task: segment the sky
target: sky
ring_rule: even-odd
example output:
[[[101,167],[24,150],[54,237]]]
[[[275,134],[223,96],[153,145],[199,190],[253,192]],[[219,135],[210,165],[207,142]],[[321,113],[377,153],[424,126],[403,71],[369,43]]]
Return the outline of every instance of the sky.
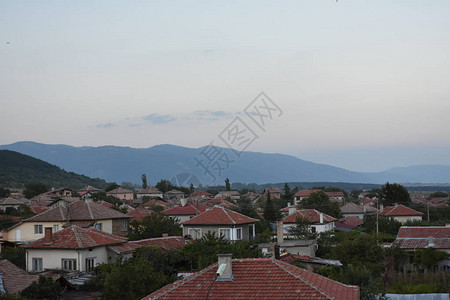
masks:
[[[359,171],[380,171],[393,167],[423,164],[450,164],[450,83],[450,1],[353,1],[348,0],[244,1],[10,1],[0,0],[0,144],[28,141],[79,146],[113,145],[135,147],[149,147],[160,144],[173,144],[188,147],[200,147],[212,143],[226,147],[219,135],[238,117],[258,136],[246,150],[261,152],[290,154],[303,159]],[[245,109],[257,102],[262,91],[278,109],[272,118],[267,118],[264,128],[258,126]]]

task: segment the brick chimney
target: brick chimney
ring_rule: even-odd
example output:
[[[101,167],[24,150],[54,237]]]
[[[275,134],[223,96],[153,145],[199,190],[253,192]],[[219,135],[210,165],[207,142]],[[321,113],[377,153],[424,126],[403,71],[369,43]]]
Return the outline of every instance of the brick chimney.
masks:
[[[232,280],[234,276],[232,270],[232,254],[218,254],[218,268],[216,272],[217,277],[217,281],[230,281]]]
[[[283,223],[283,221],[281,220],[277,220],[276,224],[277,226],[277,241],[278,245],[281,245],[284,241]]]
[[[44,244],[51,244],[53,240],[52,235],[52,227],[45,227]]]

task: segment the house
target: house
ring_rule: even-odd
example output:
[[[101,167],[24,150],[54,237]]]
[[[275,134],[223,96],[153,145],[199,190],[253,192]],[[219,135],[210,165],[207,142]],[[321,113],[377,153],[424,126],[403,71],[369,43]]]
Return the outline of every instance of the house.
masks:
[[[345,196],[343,192],[337,191],[339,192],[325,192],[326,195],[328,195],[330,200],[336,202],[341,203],[341,205],[344,201]]]
[[[52,203],[48,205],[51,208],[57,207],[61,205],[64,206],[66,206],[70,204],[81,200],[77,197],[61,197],[56,199],[55,198]]]
[[[401,223],[405,223],[409,221],[421,221],[422,219],[423,213],[412,209],[401,204],[398,205],[392,206],[388,206],[381,210],[382,211],[378,214],[381,216],[389,217]]]
[[[31,275],[6,259],[2,259],[4,260],[0,260],[0,291],[2,290],[8,294],[12,295],[14,294],[18,294],[34,282],[38,280],[39,275]]]
[[[284,262],[292,264],[294,262],[298,262],[304,265],[307,270],[312,271],[317,267],[326,266],[334,266],[339,267],[343,266],[341,262],[338,260],[328,259],[324,259],[317,257],[313,257],[305,255],[301,255],[288,253],[284,253],[280,255],[280,260]]]
[[[240,198],[240,193],[238,191],[234,191],[230,190],[231,191],[220,191],[213,197],[216,198],[230,198],[232,200],[239,200]]]
[[[0,199],[0,211],[4,212],[2,213],[7,213],[11,210],[14,209],[18,210],[22,205],[25,205],[25,202],[15,198],[10,197],[6,198]]]
[[[186,200],[182,201],[182,205],[173,207],[165,210],[162,213],[177,220],[181,223],[191,219],[192,218],[206,211],[207,207],[205,205],[198,203],[188,202],[187,203]]]
[[[166,202],[162,201],[158,196],[158,198],[154,198],[147,201],[141,204],[140,206],[148,209],[152,209],[155,206],[159,206],[163,208],[164,209],[166,209],[170,207],[170,204]]]
[[[348,202],[348,203],[341,207],[340,210],[340,211],[344,218],[345,217],[356,217],[362,220],[363,218],[364,220],[365,212],[364,206],[361,206],[351,202]]]
[[[168,190],[165,194],[164,192],[164,200],[169,201],[169,200],[176,201],[180,201],[183,197],[184,199],[184,193],[178,190],[174,189],[173,189],[169,191]]]
[[[163,199],[163,192],[162,192],[158,189],[155,187],[147,187],[147,188],[139,190],[136,194],[138,199],[145,196],[148,197],[158,197],[162,199]]]
[[[85,187],[77,191],[81,199],[86,199],[93,198],[97,193],[102,192],[103,192],[103,190],[93,187],[88,185],[88,186]]]
[[[288,206],[279,210],[279,211],[283,217],[284,217],[293,213],[296,211],[297,211],[298,207],[297,205],[289,205],[290,203],[289,204],[288,202]]]
[[[307,220],[311,222],[311,233],[318,233],[330,231],[334,229],[335,227],[334,223],[336,219],[328,215],[318,211],[314,209],[301,209],[303,210],[298,210],[282,219],[283,225],[283,230],[285,235],[290,235],[290,229],[295,226],[296,222],[298,218]]]
[[[281,190],[278,188],[265,188],[263,192],[263,198],[266,200],[269,194],[271,199],[280,199],[281,197]]]
[[[360,227],[364,224],[364,221],[358,217],[353,216],[349,216],[340,219],[335,222],[335,228],[342,230],[349,230],[354,229]]]
[[[214,207],[193,218],[182,223],[183,233],[184,236],[188,235],[194,239],[198,239],[208,232],[213,233],[217,236],[222,236],[226,239],[232,241],[244,240],[249,241],[255,237],[255,224],[260,220],[254,219],[223,207]]]
[[[409,252],[413,252],[419,249],[433,248],[437,250],[446,251],[450,256],[450,225],[445,226],[432,226],[422,227],[416,226],[404,226],[400,227],[397,237],[393,244],[401,249]],[[442,269],[450,270],[450,258],[440,262],[436,267]],[[405,270],[413,270],[413,265],[411,261],[405,263]]]
[[[52,227],[54,232],[56,232],[70,225],[78,225],[82,227],[93,227],[111,234],[122,236],[128,235],[128,221],[131,217],[113,209],[108,208],[94,202],[79,201],[66,206],[59,206],[45,211],[39,214],[25,220],[3,231],[2,234],[4,240],[21,243],[37,240],[44,237],[44,227]]]
[[[232,259],[230,254],[219,254],[217,263],[213,264],[198,272],[164,287],[143,298],[144,300],[155,299],[243,299],[251,300],[256,299],[321,299],[354,300],[359,299],[359,286],[346,285],[279,260],[269,258],[251,259]]]
[[[154,212],[152,211],[141,207],[139,208],[138,208],[128,212],[126,215],[131,217],[130,222],[130,223],[133,221],[142,222],[144,218],[149,216]]]
[[[119,187],[107,192],[106,191],[106,195],[115,197],[123,201],[131,201],[134,197],[133,192],[124,188],[120,187]]]
[[[196,201],[196,200],[200,201],[212,199],[213,197],[213,195],[207,192],[203,191],[195,191],[189,195],[189,199],[192,201]]]
[[[112,259],[115,260],[120,257],[127,259],[132,257],[133,253],[139,248],[152,246],[161,248],[166,251],[176,251],[180,249],[185,246],[186,242],[183,236],[164,236],[163,237],[146,239],[141,240],[129,241],[123,244],[116,245],[112,246],[108,246],[108,250],[112,251]]]
[[[126,238],[114,235],[92,228],[84,228],[74,225],[68,227],[55,233],[52,232],[53,227],[45,227],[45,234],[43,238],[25,245],[26,255],[26,268],[28,272],[38,273],[47,270],[53,270],[76,271],[84,272],[89,271],[99,264],[113,262],[109,257],[107,246],[118,245],[128,242]]]
[[[49,192],[47,192],[47,196],[48,195],[51,197],[72,197],[74,191],[68,188],[62,187],[64,188],[55,189],[51,188],[53,189]]]
[[[237,209],[238,207],[237,205],[225,199],[221,198],[215,198],[205,202],[205,205],[209,207],[218,206],[222,206],[226,208],[233,209]]]

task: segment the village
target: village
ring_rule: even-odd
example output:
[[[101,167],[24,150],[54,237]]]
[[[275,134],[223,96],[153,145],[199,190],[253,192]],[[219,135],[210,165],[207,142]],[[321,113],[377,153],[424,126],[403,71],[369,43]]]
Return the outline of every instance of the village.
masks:
[[[268,295],[273,299],[365,299],[386,294],[449,293],[450,247],[449,196],[446,192],[410,193],[401,185],[387,183],[376,190],[358,190],[346,191],[331,187],[315,187],[311,189],[292,188],[286,183],[283,188],[267,188],[259,192],[252,190],[232,190],[228,178],[221,190],[178,187],[163,179],[154,186],[148,186],[143,175],[143,185],[132,190],[115,184],[103,190],[90,186],[81,189],[57,188],[26,198],[19,190],[0,200],[1,224],[0,254],[1,292],[10,299],[28,299],[29,295],[38,298],[50,285],[55,294],[40,297],[52,299],[179,299],[186,297],[193,299],[262,299]]]

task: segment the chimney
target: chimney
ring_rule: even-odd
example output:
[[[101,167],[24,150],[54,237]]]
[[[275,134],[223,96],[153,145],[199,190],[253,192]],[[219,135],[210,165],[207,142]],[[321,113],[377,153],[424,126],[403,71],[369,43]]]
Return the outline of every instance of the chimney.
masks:
[[[297,207],[295,206],[291,207],[289,207],[288,214],[290,215],[296,212],[297,211]]]
[[[52,227],[45,227],[44,244],[51,244],[52,242]]]
[[[320,224],[323,224],[324,222],[324,220],[323,213],[321,213],[319,214],[320,220]]]
[[[284,241],[283,220],[277,220],[276,227],[277,225],[277,241],[278,245],[281,245]]]
[[[277,244],[272,242],[271,244],[270,242],[271,252],[272,255],[271,256],[272,259],[278,259],[279,261],[280,257],[280,246]]]
[[[434,242],[434,238],[430,236],[428,239],[428,245],[424,247],[427,248],[434,248],[435,246]]]
[[[291,206],[291,202],[287,202],[287,206],[290,207]]]
[[[230,281],[232,280],[234,276],[232,272],[232,254],[218,254],[218,268],[216,272],[217,277],[217,281]]]
[[[184,207],[187,203],[187,199],[186,198],[182,198],[181,201],[181,205]]]

